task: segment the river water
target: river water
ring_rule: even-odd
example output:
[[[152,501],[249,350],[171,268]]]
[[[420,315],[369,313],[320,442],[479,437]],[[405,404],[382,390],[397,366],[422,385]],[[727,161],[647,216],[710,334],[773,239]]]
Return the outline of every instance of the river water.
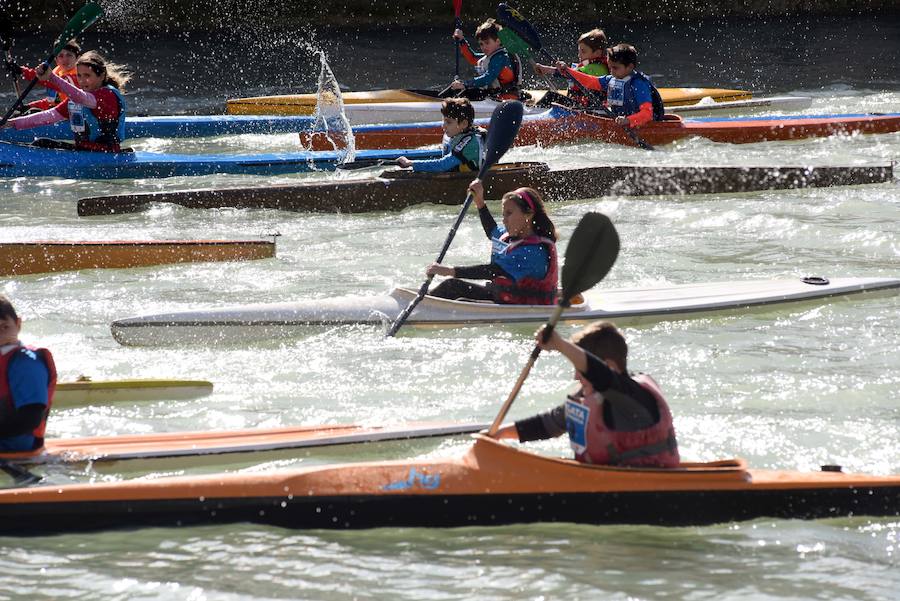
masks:
[[[209,379],[216,391],[205,399],[57,410],[49,422],[52,437],[355,422],[390,424],[419,420],[490,421],[531,351],[530,328],[493,326],[434,331],[407,331],[387,341],[378,326],[320,329],[299,340],[226,346],[141,349],[119,347],[107,326],[116,317],[201,306],[382,293],[397,285],[418,286],[458,209],[424,204],[397,213],[314,215],[242,210],[194,211],[164,205],[133,215],[79,219],[75,199],[98,194],[335,178],[334,173],[279,177],[222,176],[108,182],[31,178],[0,181],[0,238],[4,241],[205,238],[249,238],[278,231],[278,257],[261,261],[54,274],[0,279],[0,292],[12,296],[26,323],[23,338],[52,348],[63,381],[85,374],[100,379],[159,377]],[[295,531],[251,525],[0,539],[0,599],[550,599],[896,599],[900,584],[900,520],[853,518],[810,522],[769,520],[691,528],[601,527],[555,524],[453,529],[385,529],[355,532]],[[633,368],[654,374],[669,396],[685,460],[745,457],[753,467],[812,470],[829,462],[872,473],[900,473],[899,297],[889,295],[626,328]],[[896,182],[871,186],[689,197],[597,197],[550,207],[564,243],[586,210],[610,214],[622,237],[622,254],[600,288],[812,275],[897,276],[900,262],[900,188]],[[809,112],[900,112],[900,22],[896,19],[708,22],[609,31],[648,49],[645,70],[666,86],[704,85],[812,95],[816,100]],[[225,96],[312,90],[319,63],[300,43],[311,39],[303,32],[272,39],[244,30],[233,35],[181,34],[162,40],[126,32],[86,38],[137,70],[130,98],[135,113],[221,113]],[[883,164],[900,156],[900,134],[738,146],[690,139],[652,153],[588,143],[560,148],[515,148],[506,158],[545,161],[559,168],[601,163],[696,165]],[[347,88],[438,86],[453,72],[452,55],[427,31],[320,33],[337,76]],[[259,465],[227,465],[228,470],[262,470],[384,457],[423,457],[460,451],[466,439],[311,452]],[[571,385],[571,369],[559,355],[541,356],[510,414],[517,419],[554,405]],[[140,140],[135,148],[190,152],[294,149],[294,136],[245,136],[201,141]],[[44,472],[52,484],[193,473],[169,465],[153,471],[55,467]],[[482,262],[488,252],[479,225],[470,214],[446,258],[449,265]],[[41,37],[22,37],[15,50],[23,58],[44,52]],[[538,452],[566,455],[563,439],[528,446]],[[568,47],[563,31],[548,38],[559,53]]]

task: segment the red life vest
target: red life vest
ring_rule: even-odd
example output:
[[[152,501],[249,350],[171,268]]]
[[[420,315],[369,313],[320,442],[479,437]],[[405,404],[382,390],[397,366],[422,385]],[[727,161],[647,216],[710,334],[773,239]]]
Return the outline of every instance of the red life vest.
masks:
[[[549,252],[549,263],[546,274],[541,279],[526,277],[515,281],[510,278],[502,276],[493,279],[492,288],[496,302],[506,304],[550,305],[555,303],[558,290],[558,261],[555,242],[550,239],[533,235],[510,243],[505,250],[506,254],[521,245],[533,245],[542,244],[547,245]],[[509,237],[509,233],[504,233],[499,240],[506,241]]]
[[[15,411],[15,404],[10,391],[8,369],[13,357],[25,350],[30,350],[42,357],[49,372],[48,391],[48,403],[42,420],[38,427],[31,433],[36,439],[36,449],[43,445],[43,440],[46,428],[47,419],[57,384],[57,373],[54,360],[49,350],[25,345],[21,345],[0,357],[0,401],[11,411]]]
[[[603,395],[598,393],[576,400],[569,399],[566,404],[566,419],[570,434],[570,441],[578,461],[591,464],[670,468],[679,466],[680,461],[671,412],[658,384],[647,374],[638,374],[632,378],[655,398],[660,416],[659,422],[650,428],[634,431],[614,431],[607,428],[603,418]],[[583,437],[576,434],[579,430],[585,433]]]

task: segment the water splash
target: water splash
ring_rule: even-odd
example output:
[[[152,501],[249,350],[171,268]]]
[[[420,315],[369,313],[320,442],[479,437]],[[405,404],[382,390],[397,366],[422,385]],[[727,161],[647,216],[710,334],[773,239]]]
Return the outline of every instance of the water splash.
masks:
[[[355,141],[351,127],[345,111],[343,100],[339,85],[329,65],[324,51],[319,51],[320,71],[317,90],[314,131],[322,133],[335,150],[345,149],[346,153],[342,161],[346,162],[354,160],[355,154]]]

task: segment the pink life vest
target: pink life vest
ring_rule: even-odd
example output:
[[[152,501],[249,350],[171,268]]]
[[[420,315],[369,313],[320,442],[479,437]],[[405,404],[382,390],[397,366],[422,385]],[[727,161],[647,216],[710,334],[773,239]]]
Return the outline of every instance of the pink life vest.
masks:
[[[546,274],[540,279],[527,277],[516,280],[503,276],[494,278],[492,282],[495,298],[498,303],[509,304],[550,305],[555,303],[558,290],[558,261],[555,242],[551,239],[532,235],[509,244],[504,252],[508,253],[520,245],[529,245],[546,244],[549,249],[549,263]],[[506,232],[500,239],[505,242],[510,236]]]
[[[11,411],[15,411],[15,404],[10,389],[8,371],[9,365],[13,357],[25,350],[29,350],[42,357],[49,372],[48,391],[48,402],[44,417],[38,427],[31,433],[36,439],[37,446],[43,446],[43,440],[46,428],[47,419],[57,384],[57,373],[54,361],[49,349],[20,345],[4,355],[0,356],[0,401]]]
[[[603,395],[597,392],[590,396],[566,402],[566,419],[571,445],[578,461],[591,464],[670,468],[679,466],[680,461],[671,412],[657,383],[647,374],[637,374],[633,379],[653,396],[656,401],[660,416],[659,422],[650,428],[634,431],[616,431],[608,429],[603,418]]]

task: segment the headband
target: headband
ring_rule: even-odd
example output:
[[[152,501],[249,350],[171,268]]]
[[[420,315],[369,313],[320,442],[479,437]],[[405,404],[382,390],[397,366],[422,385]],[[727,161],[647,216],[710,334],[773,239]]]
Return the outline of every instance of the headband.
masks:
[[[534,199],[526,187],[520,187],[512,192],[526,202],[532,213],[537,213],[536,206]]]

